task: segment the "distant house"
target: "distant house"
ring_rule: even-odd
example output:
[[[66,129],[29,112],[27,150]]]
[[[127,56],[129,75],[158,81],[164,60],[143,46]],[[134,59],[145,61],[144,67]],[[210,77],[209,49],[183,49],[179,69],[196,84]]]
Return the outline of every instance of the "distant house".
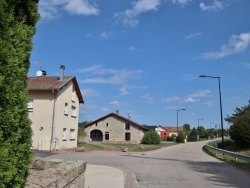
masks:
[[[172,134],[173,135],[177,136],[177,127],[175,126],[176,127],[172,126],[163,126],[169,133],[170,138]],[[178,127],[178,132],[181,131],[183,131],[183,127]]]
[[[153,130],[156,131],[159,136],[163,139],[168,137],[170,133],[168,130],[166,130],[163,126],[157,125],[159,126],[146,126],[149,130]]]
[[[33,131],[32,142],[32,149],[43,150],[60,150],[77,147],[77,142],[78,122],[79,108],[80,104],[84,102],[75,76],[64,76],[64,66],[61,66],[61,72],[60,76],[44,76],[41,72],[37,71],[37,77],[28,77],[28,93],[29,103],[28,105],[29,117],[32,123],[31,126]]]
[[[148,129],[141,125],[135,122],[128,118],[126,118],[122,116],[117,113],[111,113],[109,114],[104,116],[84,126],[84,130],[87,136],[85,136],[83,141],[87,142],[92,141],[112,142],[119,143],[123,143],[127,142],[132,143],[140,143],[144,135],[144,133],[148,131]]]

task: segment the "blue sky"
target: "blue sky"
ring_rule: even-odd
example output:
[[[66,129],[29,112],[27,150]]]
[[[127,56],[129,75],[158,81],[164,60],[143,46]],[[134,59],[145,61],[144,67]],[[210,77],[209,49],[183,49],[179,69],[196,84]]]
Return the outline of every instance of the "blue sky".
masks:
[[[80,109],[79,122],[94,120],[118,109],[121,115],[127,117],[141,124],[171,126],[176,126],[177,110],[185,108],[185,111],[179,111],[179,126],[188,123],[193,127],[198,125],[198,119],[205,118],[199,123],[207,128],[211,123],[220,124],[220,117],[218,80],[209,78],[199,78],[200,75],[221,76],[221,85],[223,112],[223,116],[231,115],[236,107],[240,107],[247,104],[250,97],[250,18],[249,10],[250,6],[250,0],[127,0],[40,0],[39,7],[41,19],[37,25],[37,32],[33,40],[34,48],[31,54],[31,63],[29,75],[34,77],[39,67],[35,62],[42,62],[42,69],[47,71],[48,76],[59,75],[59,68],[62,64],[66,66],[65,75],[76,76],[85,102]],[[224,129],[229,125],[224,121]]]

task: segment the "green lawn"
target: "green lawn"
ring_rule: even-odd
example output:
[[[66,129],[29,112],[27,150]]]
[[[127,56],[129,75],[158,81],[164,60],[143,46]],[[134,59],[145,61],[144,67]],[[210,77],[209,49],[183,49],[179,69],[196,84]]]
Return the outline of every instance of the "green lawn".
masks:
[[[82,142],[78,142],[77,145],[77,147],[83,147],[87,150],[102,150],[105,149],[101,146],[93,144]]]

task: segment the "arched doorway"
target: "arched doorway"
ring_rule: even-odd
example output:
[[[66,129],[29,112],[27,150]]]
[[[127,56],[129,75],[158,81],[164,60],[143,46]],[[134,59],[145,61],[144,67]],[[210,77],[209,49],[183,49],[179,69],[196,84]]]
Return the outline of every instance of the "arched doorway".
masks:
[[[101,131],[99,130],[92,130],[90,133],[90,137],[92,141],[102,141],[103,139],[103,135]]]

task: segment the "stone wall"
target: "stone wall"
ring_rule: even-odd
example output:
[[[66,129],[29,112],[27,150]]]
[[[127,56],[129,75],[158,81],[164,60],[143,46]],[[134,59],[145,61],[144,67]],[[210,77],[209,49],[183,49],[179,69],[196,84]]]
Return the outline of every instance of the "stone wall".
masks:
[[[78,160],[67,160],[59,159],[39,158],[35,158],[31,166],[28,178],[27,177],[25,188],[84,188],[85,180],[85,178],[86,162]]]
[[[85,142],[87,142],[91,141],[90,138],[91,131],[96,130],[100,130],[102,133],[103,137],[103,141],[108,142],[121,142],[140,143],[142,138],[143,138],[145,131],[145,130],[133,124],[130,124],[130,129],[128,130],[125,129],[125,125],[127,122],[114,116],[110,116],[105,119],[102,120],[95,124],[89,126],[85,128],[86,137],[85,135],[84,139],[78,139]],[[125,133],[130,133],[130,141],[125,141]],[[109,133],[109,141],[105,140],[105,133]]]

